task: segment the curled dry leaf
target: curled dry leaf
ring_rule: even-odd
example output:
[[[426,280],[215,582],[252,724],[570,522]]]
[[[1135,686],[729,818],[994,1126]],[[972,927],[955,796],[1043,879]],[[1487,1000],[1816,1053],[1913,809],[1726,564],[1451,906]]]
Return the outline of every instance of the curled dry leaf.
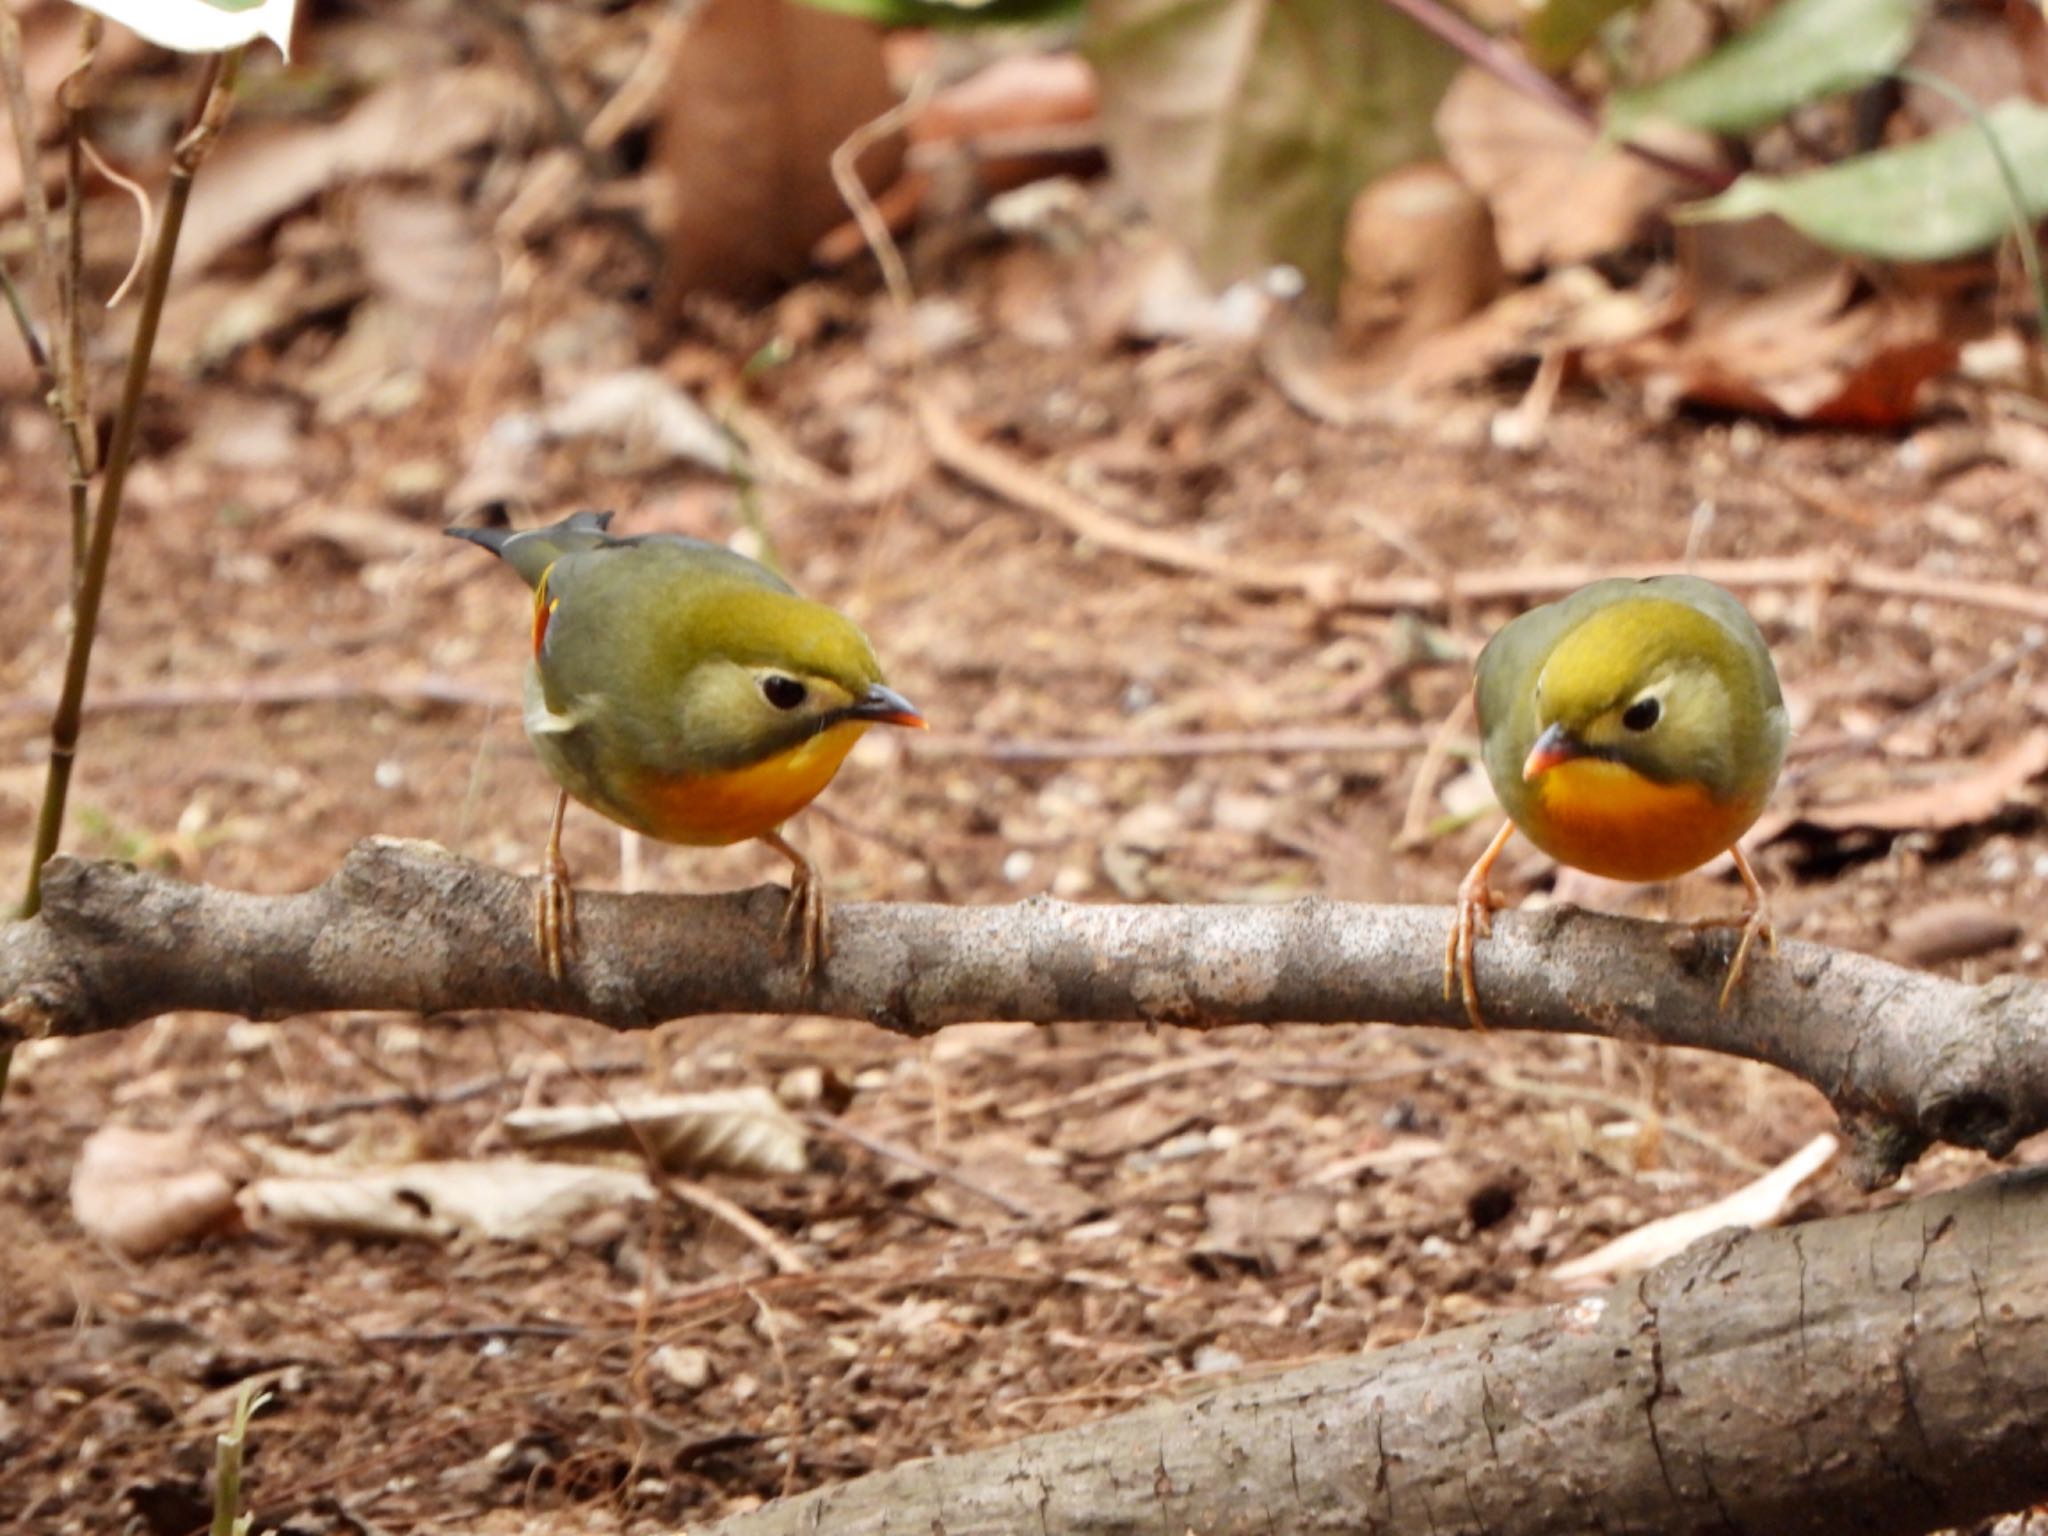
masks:
[[[261,528],[259,543],[264,552],[277,559],[311,547],[327,551],[343,563],[356,568],[414,557],[435,548],[432,535],[417,523],[381,509],[314,504],[289,513]]]
[[[1769,1172],[1721,1200],[1645,1224],[1590,1253],[1553,1267],[1551,1277],[1567,1287],[1602,1285],[1619,1276],[1644,1270],[1674,1255],[1702,1237],[1725,1228],[1752,1229],[1777,1223],[1789,1208],[1797,1191],[1832,1160],[1840,1144],[1832,1134],[1822,1134]]]
[[[634,1171],[501,1158],[463,1162],[424,1162],[397,1169],[339,1169],[331,1174],[283,1175],[258,1179],[241,1192],[240,1206],[251,1226],[382,1237],[415,1237],[446,1241],[469,1235],[504,1241],[537,1241],[560,1233],[588,1213],[651,1198],[654,1189],[645,1175]]]
[[[608,1103],[518,1110],[505,1117],[504,1130],[513,1145],[561,1151],[600,1151],[652,1155],[664,1169],[687,1174],[724,1172],[764,1176],[801,1174],[807,1166],[805,1129],[767,1088],[752,1086],[733,1090],[639,1098]]]
[[[1592,267],[1575,265],[1551,273],[1537,283],[1513,289],[1465,321],[1416,342],[1392,374],[1369,359],[1353,359],[1335,351],[1321,329],[1300,325],[1275,326],[1262,347],[1262,360],[1292,403],[1313,417],[1344,426],[1382,417],[1398,421],[1412,417],[1416,403],[1492,376],[1523,360],[1572,359],[1587,349],[1617,347],[1653,331],[1680,310],[1668,285],[1652,278],[1632,289],[1615,289]]]
[[[229,247],[334,185],[388,175],[426,174],[441,169],[449,158],[487,141],[508,146],[529,128],[535,111],[532,87],[515,73],[490,66],[476,66],[397,80],[371,94],[335,123],[293,122],[269,131],[248,127],[226,137],[209,158],[206,175],[195,180],[178,247],[176,269],[180,274],[198,273]]]
[[[1653,216],[1677,200],[1685,188],[1676,177],[1596,136],[1594,131],[1475,67],[1467,67],[1452,84],[1434,120],[1447,159],[1489,205],[1502,259],[1517,272],[1551,268],[1604,256],[1634,244]],[[1700,163],[1711,162],[1711,143],[1698,134],[1674,134],[1675,143],[1659,137],[1658,145]]]
[[[1631,379],[1642,386],[1653,409],[1667,413],[1683,402],[1826,424],[1872,428],[1892,428],[1912,418],[1922,386],[1955,364],[1959,339],[1939,296],[1891,287],[1865,294],[1853,267],[1836,263],[1760,291],[1696,291],[1690,314],[1670,328],[1644,335],[1617,347],[1588,351],[1585,364],[1592,377]]]
[[[2035,729],[1995,759],[1977,764],[1962,764],[1919,787],[1844,804],[1806,806],[1768,818],[1751,839],[1764,842],[1798,824],[1830,831],[1872,830],[1882,832],[1953,829],[1986,821],[2004,809],[2028,783],[2048,772],[2048,729]]]
[[[70,1197],[74,1217],[88,1234],[132,1259],[144,1258],[188,1239],[232,1225],[237,1218],[235,1196],[238,1180],[221,1166],[223,1159],[198,1129],[152,1131],[110,1124],[94,1132],[85,1142],[71,1180]]]

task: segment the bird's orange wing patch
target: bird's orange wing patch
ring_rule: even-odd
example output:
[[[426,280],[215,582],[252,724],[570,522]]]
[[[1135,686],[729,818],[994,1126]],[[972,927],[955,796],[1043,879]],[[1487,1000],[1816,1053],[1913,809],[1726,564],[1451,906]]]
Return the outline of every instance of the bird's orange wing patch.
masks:
[[[1522,830],[1545,851],[1568,865],[1610,878],[1642,882],[1668,879],[1691,870],[1728,849],[1753,823],[1760,807],[1744,802],[1719,800],[1695,783],[1659,784],[1618,763],[1583,757],[1549,770],[1531,785],[1533,803]]]
[[[551,619],[559,602],[549,596],[547,576],[544,572],[535,589],[532,629],[532,652],[537,659],[540,655]]]

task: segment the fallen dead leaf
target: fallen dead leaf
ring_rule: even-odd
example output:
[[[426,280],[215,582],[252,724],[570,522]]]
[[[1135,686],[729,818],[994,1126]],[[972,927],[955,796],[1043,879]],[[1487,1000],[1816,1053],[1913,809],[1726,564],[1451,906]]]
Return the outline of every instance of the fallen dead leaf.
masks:
[[[347,312],[368,293],[368,282],[354,262],[331,270],[300,259],[277,259],[255,277],[206,277],[180,282],[167,300],[155,355],[164,366],[196,374],[212,370],[248,347],[294,333],[318,314]]]
[[[239,1180],[222,1168],[220,1151],[197,1129],[152,1131],[110,1124],[94,1132],[83,1145],[71,1180],[70,1199],[74,1217],[88,1234],[132,1259],[147,1257],[190,1238],[231,1226],[237,1219],[235,1195]]]
[[[1635,244],[1652,218],[1690,188],[1640,157],[1599,139],[1593,130],[1470,65],[1455,80],[1435,116],[1437,135],[1452,166],[1489,205],[1500,254],[1510,271],[1525,272],[1573,264],[1614,253]],[[1704,135],[1684,135],[1686,143],[1659,145],[1709,164],[1711,151]]]
[[[1635,289],[1616,289],[1589,266],[1573,266],[1552,273],[1539,282],[1515,289],[1457,325],[1420,339],[1391,379],[1384,370],[1334,354],[1326,327],[1289,324],[1271,327],[1261,351],[1262,361],[1293,404],[1316,419],[1343,425],[1382,419],[1397,421],[1422,415],[1417,403],[1492,376],[1526,359],[1575,358],[1583,349],[1620,347],[1655,331],[1682,310],[1669,282],[1654,274]]]
[[[511,1144],[554,1151],[618,1152],[654,1157],[662,1168],[683,1173],[726,1172],[764,1176],[799,1174],[807,1167],[805,1130],[768,1088],[752,1086],[729,1090],[627,1099],[605,1103],[516,1110],[506,1116],[502,1126]]]
[[[1116,175],[1156,223],[1187,245],[1205,276],[1219,284],[1251,276],[1279,262],[1296,267],[1311,292],[1330,300],[1337,286],[1343,218],[1353,196],[1376,176],[1430,153],[1435,102],[1460,62],[1454,50],[1394,9],[1326,1],[1281,8],[1250,0],[1191,6],[1160,0],[1098,0],[1085,8],[1084,47],[1102,79],[1101,124]]]
[[[380,176],[426,173],[481,142],[509,145],[523,137],[534,116],[534,92],[517,74],[490,66],[474,66],[396,81],[364,99],[338,122],[296,122],[267,130],[250,126],[228,135],[209,158],[206,175],[196,179],[179,241],[176,270],[181,274],[198,273],[231,246],[331,186]]]
[[[539,480],[542,448],[548,436],[538,415],[527,411],[509,411],[497,416],[475,440],[466,468],[443,500],[451,520],[471,520],[488,508],[523,508]]]
[[[1720,1200],[1672,1216],[1649,1222],[1585,1255],[1552,1267],[1551,1277],[1563,1285],[1578,1287],[1604,1284],[1616,1277],[1644,1270],[1672,1256],[1707,1234],[1729,1227],[1751,1229],[1772,1224],[1782,1218],[1799,1189],[1831,1161],[1840,1145],[1835,1135],[1823,1133],[1766,1174]]]
[[[1674,325],[1608,348],[1588,349],[1584,366],[1594,379],[1630,379],[1642,387],[1651,409],[1667,414],[1683,402],[1833,425],[1888,429],[1912,419],[1923,385],[1955,364],[1960,340],[1939,296],[1891,287],[1865,294],[1855,269],[1846,263],[1832,263],[1761,291],[1701,292],[1696,285],[1692,310]]]
[[[329,1175],[303,1174],[266,1177],[250,1183],[239,1195],[242,1212],[252,1227],[447,1241],[470,1235],[504,1241],[531,1242],[559,1234],[587,1213],[652,1198],[654,1188],[645,1174],[635,1171],[504,1158],[462,1162],[423,1162],[396,1169],[341,1170]]]
[[[1865,829],[1886,832],[1953,829],[1986,821],[2003,809],[2024,786],[2048,771],[2048,729],[2034,729],[1999,757],[1977,765],[1956,764],[1957,773],[1912,789],[1847,804],[1808,806],[1777,814],[1760,825],[1752,841],[1769,841],[1797,824],[1835,832]]]

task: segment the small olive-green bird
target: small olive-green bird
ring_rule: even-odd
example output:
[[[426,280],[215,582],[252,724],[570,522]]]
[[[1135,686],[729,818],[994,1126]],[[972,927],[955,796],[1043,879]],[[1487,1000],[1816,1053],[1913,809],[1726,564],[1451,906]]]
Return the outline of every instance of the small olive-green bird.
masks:
[[[446,530],[499,556],[533,587],[531,662],[526,671],[524,726],[536,752],[562,788],[555,807],[538,892],[535,938],[550,975],[561,980],[573,941],[573,892],[559,842],[570,796],[620,824],[661,841],[704,847],[760,839],[787,858],[794,868],[784,935],[799,938],[805,984],[827,952],[824,893],[813,866],[778,830],[830,782],[854,744],[872,723],[924,728],[920,711],[886,684],[868,639],[841,613],[797,596],[785,581],[758,563],[714,544],[670,533],[617,538],[607,532],[611,513],[579,512],[554,525],[524,532],[460,527]]]
[[[1743,929],[1719,1001],[1726,1007],[1758,935],[1776,948],[1767,897],[1737,840],[1757,821],[1779,776],[1790,730],[1771,653],[1752,618],[1733,595],[1701,578],[1675,574],[1642,580],[1604,579],[1510,621],[1486,645],[1477,663],[1474,690],[1484,765],[1508,820],[1462,882],[1445,958],[1444,995],[1459,985],[1472,1026],[1483,1029],[1472,962],[1475,934],[1486,934],[1496,899],[1487,880],[1515,828],[1559,862],[1609,878],[1642,882],[1668,880],[1729,851],[1747,892],[1743,916],[1703,924]]]

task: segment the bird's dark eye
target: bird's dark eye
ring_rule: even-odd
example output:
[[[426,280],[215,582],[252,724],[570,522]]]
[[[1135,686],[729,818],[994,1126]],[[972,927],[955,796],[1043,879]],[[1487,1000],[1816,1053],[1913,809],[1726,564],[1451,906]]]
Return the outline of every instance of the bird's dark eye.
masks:
[[[807,690],[804,684],[793,678],[778,674],[771,674],[763,679],[761,685],[763,695],[770,704],[781,710],[793,710],[802,704],[807,697]]]
[[[1661,715],[1660,701],[1655,696],[1639,699],[1625,710],[1621,718],[1624,726],[1631,731],[1640,732],[1649,730],[1657,723]]]

